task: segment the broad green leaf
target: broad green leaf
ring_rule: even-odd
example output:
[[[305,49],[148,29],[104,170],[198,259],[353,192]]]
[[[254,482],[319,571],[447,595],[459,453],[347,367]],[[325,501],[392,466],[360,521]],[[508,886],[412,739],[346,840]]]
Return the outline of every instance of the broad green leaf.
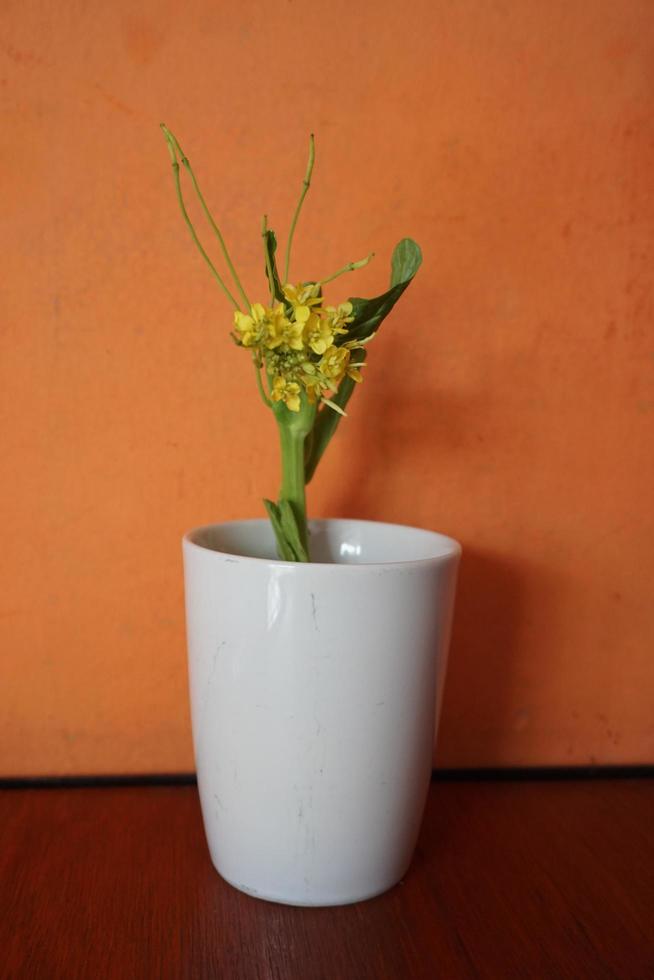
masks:
[[[407,285],[416,274],[422,262],[422,255],[420,247],[411,238],[405,238],[398,243],[394,250],[391,263],[391,287],[403,284]]]
[[[416,274],[422,262],[422,254],[419,246],[411,239],[405,238],[396,245],[391,260],[391,287],[387,292],[373,299],[351,298],[354,318],[343,341],[354,339],[362,341],[374,334]],[[305,482],[309,483],[326,448],[341,420],[341,416],[328,407],[322,407],[317,414],[314,426],[305,443]],[[357,384],[346,376],[332,400],[344,410]],[[364,361],[366,350],[357,350],[356,355],[358,361]]]
[[[398,243],[394,250],[391,263],[391,288],[383,294],[372,299],[351,298],[354,319],[349,327],[347,336],[343,340],[363,340],[375,333],[382,321],[390,312],[419,269],[422,261],[421,249],[412,239],[406,238]]]

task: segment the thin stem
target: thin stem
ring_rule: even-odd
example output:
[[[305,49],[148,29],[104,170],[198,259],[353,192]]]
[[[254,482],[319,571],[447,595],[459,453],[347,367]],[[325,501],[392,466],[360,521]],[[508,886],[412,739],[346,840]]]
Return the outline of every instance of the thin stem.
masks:
[[[346,265],[325,279],[320,280],[320,284],[321,286],[332,281],[344,273],[351,272],[364,267],[371,261],[375,254],[373,251],[365,258],[356,262],[351,262]]]
[[[181,162],[189,174],[202,209],[218,239],[220,247],[233,279],[248,311],[250,303],[233,264],[222,235],[206,203],[191,165],[176,137],[166,128],[165,133],[172,141],[181,158]]]
[[[189,174],[203,211],[218,239],[220,247],[233,279],[247,309],[249,310],[251,305],[239,278],[230,256],[222,235],[205,201],[190,163],[183,151],[177,139],[173,136],[179,152],[181,156],[181,162]]]
[[[257,384],[262,399],[268,408],[272,408],[272,401],[266,395],[261,376],[261,365],[257,363],[256,358],[253,357],[253,362],[255,369]]]
[[[310,141],[309,156],[306,173],[304,178],[299,200],[294,213],[289,233],[286,250],[285,261],[284,283],[289,282],[289,274],[291,247],[295,229],[304,199],[310,187],[311,178],[315,157],[315,146],[314,135],[310,133]]]
[[[176,192],[179,204],[184,220],[197,247],[219,285],[235,309],[239,309],[238,303],[226,285],[200,242],[186,209],[181,188],[179,165],[177,158],[177,144],[169,130],[161,123],[161,127],[167,142],[173,170]]]
[[[262,218],[262,240],[264,248],[265,259],[269,285],[271,299],[271,303],[274,303],[275,297],[275,288],[272,265],[266,241],[267,229],[267,215],[264,214]]]

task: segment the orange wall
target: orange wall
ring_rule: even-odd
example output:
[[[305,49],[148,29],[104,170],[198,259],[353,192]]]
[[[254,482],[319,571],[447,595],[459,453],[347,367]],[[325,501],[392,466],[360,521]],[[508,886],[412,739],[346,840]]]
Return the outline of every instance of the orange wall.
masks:
[[[283,237],[304,170],[307,133],[317,132],[316,176],[296,240],[296,273],[315,277],[376,249],[379,259],[342,289],[362,293],[385,289],[388,258],[397,238],[412,234],[424,248],[425,267],[372,348],[367,379],[310,495],[313,515],[345,515],[425,525],[458,536],[465,551],[438,761],[445,766],[654,762],[654,515],[654,351],[652,273],[654,266],[654,22],[650,0],[503,0],[327,2],[69,2],[6,0],[0,12],[3,277],[0,400],[4,471],[0,499],[4,530],[0,552],[0,774],[172,771],[192,768],[185,672],[180,537],[190,525],[261,513],[260,497],[276,493],[277,450],[273,425],[255,393],[248,359],[229,342],[230,311],[193,250],[176,208],[160,119],[173,127],[195,165],[250,289],[264,295],[258,223],[264,210]]]

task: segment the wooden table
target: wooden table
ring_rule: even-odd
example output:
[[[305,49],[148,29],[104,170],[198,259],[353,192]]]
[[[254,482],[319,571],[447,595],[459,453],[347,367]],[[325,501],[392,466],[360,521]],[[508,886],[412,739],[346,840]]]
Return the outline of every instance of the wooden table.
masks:
[[[164,980],[377,980],[485,978],[521,978],[588,980],[654,978],[654,779],[626,779],[433,782],[417,855],[403,883],[378,899],[339,909],[301,909],[270,904],[241,894],[222,881],[211,866],[203,835],[196,789],[191,785],[10,789],[0,792],[0,977],[9,980],[105,980]]]

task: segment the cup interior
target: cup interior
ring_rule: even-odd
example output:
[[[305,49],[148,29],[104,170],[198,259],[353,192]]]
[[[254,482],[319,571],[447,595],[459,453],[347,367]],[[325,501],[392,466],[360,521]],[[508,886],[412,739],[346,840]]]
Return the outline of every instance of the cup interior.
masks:
[[[360,520],[338,519],[326,519],[309,521],[311,564],[333,564],[364,565],[409,562],[449,557],[460,553],[460,546],[454,539],[431,531],[407,526]],[[200,547],[227,555],[272,561],[278,561],[274,536],[269,521],[262,519],[229,522],[198,528],[186,535],[187,540]]]

